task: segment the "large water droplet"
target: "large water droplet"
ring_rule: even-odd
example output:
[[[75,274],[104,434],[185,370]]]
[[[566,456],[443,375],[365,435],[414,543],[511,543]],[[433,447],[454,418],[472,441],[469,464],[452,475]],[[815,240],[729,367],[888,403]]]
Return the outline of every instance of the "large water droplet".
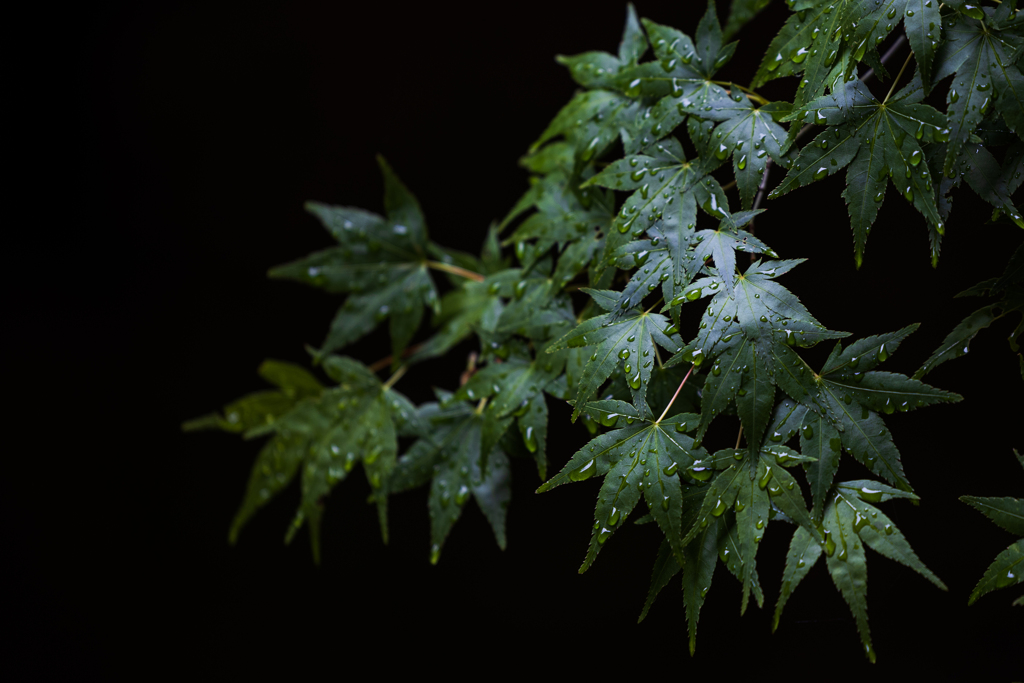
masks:
[[[596,471],[596,460],[590,460],[585,464],[569,473],[569,479],[576,482],[585,480],[593,476]]]

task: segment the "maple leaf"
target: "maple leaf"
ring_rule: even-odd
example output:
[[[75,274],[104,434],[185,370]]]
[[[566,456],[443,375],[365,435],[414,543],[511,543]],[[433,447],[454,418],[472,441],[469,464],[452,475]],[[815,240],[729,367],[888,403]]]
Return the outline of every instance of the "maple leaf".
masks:
[[[1022,312],[1021,319],[1007,340],[1011,349],[1018,354],[1022,378],[1024,378],[1024,354],[1020,353],[1020,340],[1024,334],[1024,243],[1015,250],[1002,276],[985,281],[958,294],[957,297],[972,296],[984,296],[1001,297],[997,302],[984,306],[970,314],[949,333],[939,346],[914,374],[914,379],[920,379],[946,361],[968,354],[970,343],[979,332],[1003,317],[1013,313]]]
[[[389,319],[393,358],[399,358],[422,320],[424,305],[439,311],[437,292],[428,271],[428,247],[426,226],[418,202],[391,170],[382,157],[378,157],[385,183],[385,206],[387,218],[356,208],[330,206],[312,202],[306,208],[318,218],[340,245],[269,270],[272,278],[292,279],[336,293],[351,293],[333,320],[327,336],[319,352],[321,356],[350,344],[371,331],[384,319]]]
[[[1024,136],[1024,77],[1016,64],[1024,47],[1024,39],[1019,34],[1019,26],[1006,31],[1000,30],[999,21],[988,27],[982,17],[973,18],[958,14],[945,19],[943,33],[946,41],[937,52],[934,78],[936,82],[955,74],[947,96],[950,137],[943,168],[946,175],[952,175],[954,161],[993,103],[1002,115],[1007,125],[1019,136]],[[987,9],[987,17],[994,18],[998,10]]]
[[[869,57],[894,29],[902,23],[908,40],[921,73],[924,87],[927,93],[931,89],[933,60],[943,37],[940,11],[941,3],[925,0],[882,0],[878,2],[872,0],[870,5],[866,2],[861,3],[862,16],[857,19],[852,42],[858,52],[863,48],[868,51],[859,59],[851,61],[850,68],[865,57],[871,66],[882,76],[886,73],[877,56]]]
[[[669,319],[662,315],[634,309],[622,316],[616,292],[585,289],[597,304],[609,312],[587,319],[547,348],[548,354],[569,347],[593,347],[593,351],[579,379],[572,417],[574,422],[588,402],[592,400],[601,386],[620,365],[632,392],[634,402],[641,414],[650,413],[646,400],[647,389],[656,355],[655,343],[673,351],[679,348],[663,331],[669,326]]]
[[[837,452],[833,434],[837,432],[840,446],[873,472],[903,490],[913,491],[904,474],[899,452],[879,413],[891,414],[897,410],[903,412],[934,404],[961,401],[962,396],[935,388],[904,375],[873,370],[892,354],[917,325],[912,325],[899,331],[857,340],[844,349],[838,342],[820,372],[815,372],[788,346],[777,344],[774,348],[777,385],[794,400],[807,408],[803,422],[802,439],[810,440],[818,433],[813,453],[819,462],[834,462],[825,449],[824,438],[829,438],[828,449]],[[835,468],[830,466],[817,471],[811,490],[816,493],[816,510],[820,505],[817,492],[827,489]]]
[[[846,82],[833,93],[813,101],[789,117],[829,126],[801,150],[784,180],[769,194],[769,198],[779,197],[797,188],[825,178],[849,166],[846,178],[848,186],[843,195],[847,202],[853,232],[856,263],[861,263],[869,231],[883,202],[888,181],[928,220],[932,237],[932,262],[938,259],[939,238],[944,230],[944,223],[937,206],[935,185],[932,180],[920,142],[945,142],[950,136],[944,115],[931,107],[920,102],[925,94],[918,77],[885,102],[877,101],[864,84],[856,79]]]
[[[710,294],[712,298],[704,315],[694,346],[693,357],[701,360],[712,358],[738,334],[767,348],[781,342],[811,346],[824,339],[843,337],[849,333],[829,331],[810,314],[794,294],[773,281],[801,263],[804,259],[760,262],[756,261],[737,277],[733,288],[721,287],[727,283],[721,271],[691,284],[692,288],[685,297],[686,301],[695,301]],[[672,305],[684,302],[668,302]]]
[[[830,576],[854,615],[866,656],[874,663],[875,653],[871,640],[867,611],[867,566],[865,546],[918,572],[942,590],[947,590],[945,584],[921,562],[893,521],[872,504],[898,498],[918,499],[916,495],[867,480],[840,482],[831,489],[821,522],[821,539],[816,538],[806,527],[798,527],[791,541],[783,577],[783,586],[776,607],[772,630],[777,628],[781,614],[789,597],[820,557],[824,555]]]
[[[580,569],[581,573],[590,567],[600,550],[643,498],[652,516],[667,538],[677,558],[681,558],[683,550],[684,510],[696,511],[704,493],[695,485],[683,484],[681,474],[707,453],[693,446],[693,440],[684,433],[686,423],[693,423],[697,415],[681,414],[656,422],[627,402],[611,400],[589,402],[587,409],[591,414],[598,413],[603,421],[612,421],[618,428],[598,436],[574,454],[560,472],[542,485],[537,492],[545,492],[565,483],[583,481],[597,474],[604,477],[595,512],[595,523],[587,555]]]
[[[487,517],[500,549],[506,546],[505,522],[511,494],[508,456],[495,444],[511,422],[511,417],[499,418],[494,411],[479,411],[446,392],[438,392],[439,402],[422,404],[417,411],[417,427],[408,434],[418,438],[395,465],[389,483],[390,492],[397,493],[430,483],[428,506],[431,522],[431,563],[436,564],[451,528],[461,515],[463,506],[472,497]]]
[[[525,446],[536,460],[541,477],[545,478],[546,466],[546,441],[548,412],[543,393],[553,381],[562,375],[568,353],[564,350],[548,354],[542,347],[532,359],[524,346],[510,351],[509,358],[492,363],[477,371],[453,396],[453,400],[477,401],[487,397],[486,412],[494,414],[497,419],[487,424],[502,425],[504,419],[510,416],[515,417]],[[501,435],[487,434],[483,438],[481,450],[488,453]]]
[[[755,89],[777,78],[796,75],[800,75],[800,84],[794,96],[793,107],[797,108],[822,95],[838,76],[844,75],[851,60],[855,62],[866,56],[867,42],[862,42],[855,49],[843,38],[848,36],[864,13],[859,0],[840,0],[836,2],[817,1],[801,3],[792,7],[794,12],[770,44],[751,85]]]
[[[307,453],[307,438],[302,434],[275,430],[274,423],[294,410],[301,404],[318,399],[324,391],[323,385],[309,372],[297,365],[280,361],[266,360],[261,365],[257,373],[267,381],[277,386],[279,390],[254,392],[225,406],[222,416],[216,413],[185,422],[183,430],[219,429],[234,433],[243,433],[252,438],[270,433],[272,437],[262,448],[253,466],[243,501],[233,520],[229,533],[229,542],[234,544],[241,529],[257,510],[268,502],[291,482]]]
[[[972,604],[980,597],[994,590],[1005,588],[1024,582],[1024,538],[1020,538],[999,554],[986,570],[969,597],[968,605]],[[987,516],[994,523],[1018,537],[1024,537],[1024,500],[1008,497],[997,498],[987,497],[961,496],[960,500]],[[1018,462],[1024,467],[1024,456],[1014,450]],[[1024,605],[1024,597],[1019,597],[1012,603],[1016,606]]]
[[[611,224],[605,253],[614,254],[623,245],[627,232],[638,238],[652,228],[657,228],[675,250],[673,283],[682,282],[687,276],[685,248],[696,224],[698,205],[712,217],[721,218],[728,214],[728,200],[718,181],[709,175],[718,162],[709,163],[701,158],[688,162],[680,142],[673,137],[653,144],[639,153],[616,161],[584,183],[583,188],[595,185],[621,191],[632,191]]]

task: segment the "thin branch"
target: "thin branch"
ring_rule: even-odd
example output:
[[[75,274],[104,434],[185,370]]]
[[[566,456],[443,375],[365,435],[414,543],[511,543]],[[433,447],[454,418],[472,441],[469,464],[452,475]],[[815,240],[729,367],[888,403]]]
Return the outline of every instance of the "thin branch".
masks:
[[[684,377],[670,401],[657,421],[660,423],[670,409],[677,397],[696,365],[691,365],[690,369]]]
[[[379,360],[368,366],[371,372],[376,372],[390,365],[393,361],[394,357],[390,355]],[[402,352],[402,358],[406,358],[420,349],[423,345],[423,342],[406,348]]]
[[[726,81],[717,81],[711,81],[717,85],[726,86],[733,86],[741,91],[751,100],[761,105],[769,104],[769,100],[760,95],[755,91],[734,82]],[[731,90],[727,87],[723,87],[726,93],[731,94]]]
[[[883,65],[888,62],[899,48],[906,42],[906,38],[905,34],[900,34],[898,37],[883,55],[880,60]],[[870,78],[874,76],[874,72],[873,68],[869,68],[860,78],[861,82],[865,82]]]
[[[484,282],[485,276],[463,268],[437,261],[427,260],[425,262],[428,267],[456,275],[478,282]]]

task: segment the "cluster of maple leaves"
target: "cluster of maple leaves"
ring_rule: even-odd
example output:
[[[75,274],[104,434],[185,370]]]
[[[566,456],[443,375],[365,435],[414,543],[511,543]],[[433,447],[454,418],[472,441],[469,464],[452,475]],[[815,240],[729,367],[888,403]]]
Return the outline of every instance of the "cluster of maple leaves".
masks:
[[[770,521],[794,525],[775,622],[792,591],[820,558],[855,616],[865,652],[874,659],[866,613],[866,547],[906,565],[944,589],[878,504],[897,498],[916,499],[883,416],[961,398],[919,381],[935,365],[961,354],[977,330],[1024,305],[1024,255],[1018,250],[1005,274],[967,293],[1003,296],[962,323],[913,378],[879,369],[916,326],[835,346],[819,370],[803,362],[798,349],[849,335],[825,329],[778,279],[801,262],[782,259],[752,231],[764,201],[847,169],[846,197],[858,264],[890,183],[925,217],[934,261],[951,211],[949,193],[964,181],[1001,215],[1024,227],[1011,196],[1021,183],[1024,82],[1018,67],[1024,44],[1024,23],[1010,0],[991,8],[927,0],[797,0],[748,88],[713,78],[738,47],[726,41],[765,4],[736,0],[724,33],[711,3],[693,37],[629,13],[618,54],[595,52],[560,58],[581,87],[520,162],[532,174],[530,189],[488,236],[479,257],[431,242],[419,204],[382,159],[386,217],[349,207],[308,204],[338,245],[274,269],[270,274],[347,295],[313,360],[335,384],[326,387],[298,365],[267,361],[260,374],[278,389],[248,395],[187,427],[216,427],[268,440],[257,458],[231,540],[256,510],[298,476],[303,498],[288,537],[308,523],[316,556],[325,497],[359,463],[369,481],[386,542],[388,495],[427,485],[434,563],[468,499],[475,499],[504,548],[511,457],[529,457],[547,479],[548,397],[569,402],[594,434],[539,491],[596,477],[602,480],[583,572],[632,514],[663,532],[646,606],[680,571],[693,651],[699,612],[719,561],[742,583],[742,602],[764,603],[755,556]],[[437,391],[436,401],[416,406],[394,388],[410,367],[447,353],[472,337],[480,346],[471,371],[454,392]],[[371,367],[335,352],[388,322],[393,355]],[[873,96],[859,70],[864,63],[878,80],[887,76],[884,48],[896,53],[904,38],[888,38],[902,20],[911,51],[883,100]],[[702,440],[714,419],[736,415],[741,431],[733,448],[706,449]],[[766,101],[755,89],[788,75],[798,78],[793,101]],[[835,481],[843,451],[876,477]],[[924,102],[950,79],[945,113]],[[768,194],[766,185],[770,165],[787,169],[786,177]],[[433,332],[411,347],[429,308]],[[431,270],[447,279],[442,296]],[[803,135],[821,130],[800,148]]]

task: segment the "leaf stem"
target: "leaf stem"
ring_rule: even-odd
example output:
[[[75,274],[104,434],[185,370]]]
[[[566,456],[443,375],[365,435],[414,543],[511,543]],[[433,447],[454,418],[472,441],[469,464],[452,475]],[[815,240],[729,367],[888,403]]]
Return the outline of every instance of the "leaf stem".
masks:
[[[658,348],[658,344],[654,344],[653,346],[655,354],[659,369],[663,369],[663,365]]]
[[[915,54],[911,51],[908,55],[904,63],[896,77],[893,81],[889,91],[886,96],[882,104],[885,104],[894,92],[897,85],[906,68]]]
[[[762,105],[769,104],[769,100],[760,95],[755,91],[751,89],[734,82],[726,81],[717,81],[711,81],[718,85],[735,87],[743,92],[750,99]],[[726,92],[730,92],[728,88],[725,88]]]
[[[480,400],[474,412],[478,415],[482,413],[488,402],[488,398],[486,396]]]
[[[485,276],[463,268],[437,261],[428,260],[424,262],[428,267],[466,278],[478,282],[484,282]]]
[[[677,388],[673,396],[656,422],[660,423],[670,409],[677,397],[696,365],[691,365],[690,369],[684,377],[680,384]]]
[[[395,372],[383,385],[383,390],[385,391],[391,388],[406,372],[409,366],[407,365],[402,365]]]
[[[737,437],[736,443],[734,447],[734,450],[738,449],[740,444],[743,432],[743,428],[742,424],[741,424]]]

